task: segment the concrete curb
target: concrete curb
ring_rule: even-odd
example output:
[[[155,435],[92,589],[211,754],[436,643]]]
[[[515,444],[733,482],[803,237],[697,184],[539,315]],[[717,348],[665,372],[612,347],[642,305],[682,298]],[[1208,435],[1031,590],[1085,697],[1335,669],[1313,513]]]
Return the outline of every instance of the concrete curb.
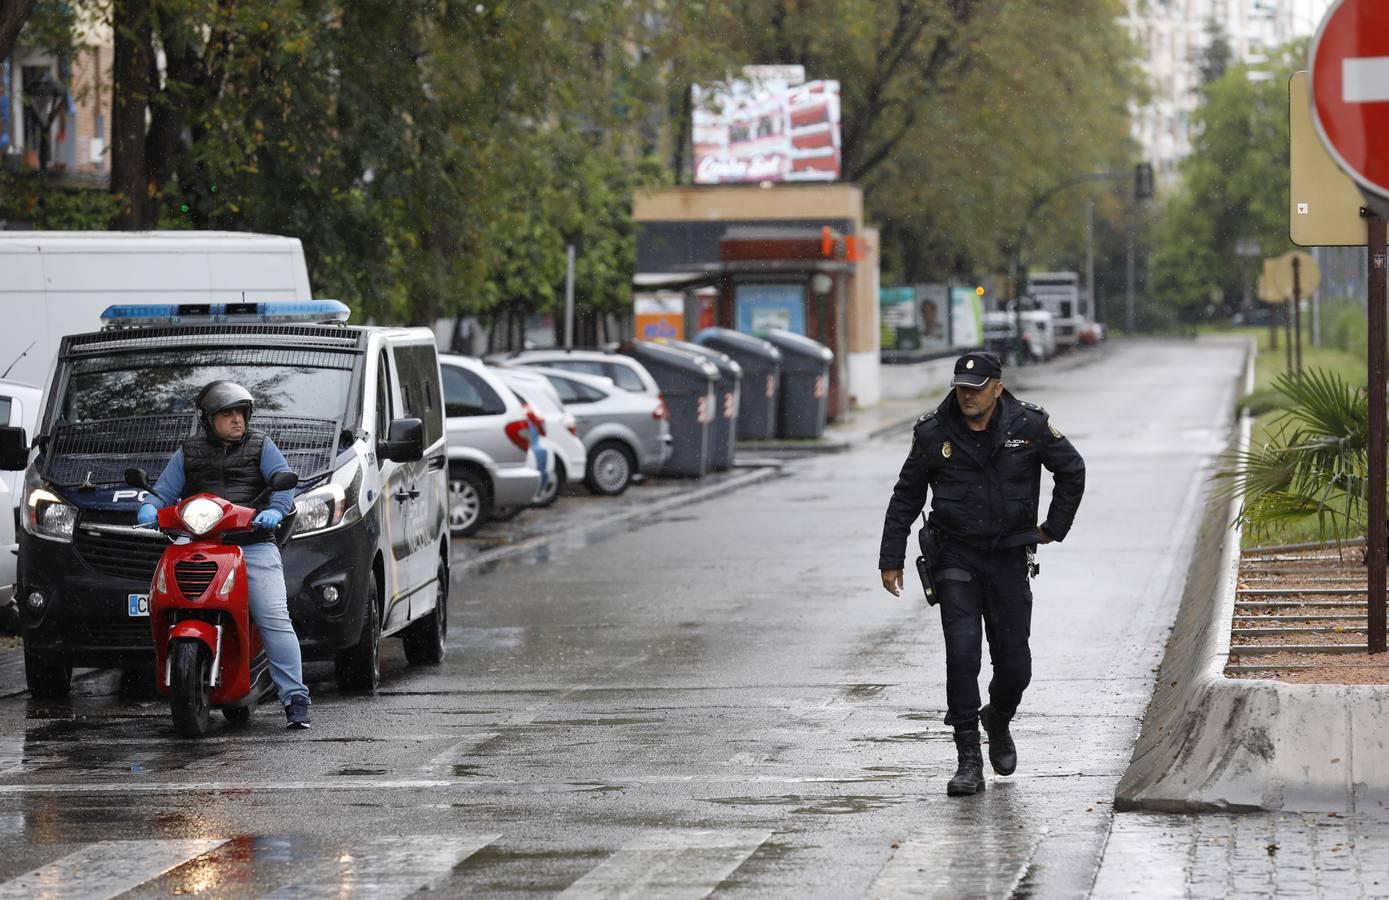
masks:
[[[453,562],[453,574],[464,574],[484,570],[514,559],[541,554],[549,548],[560,545],[586,542],[587,537],[596,533],[610,530],[634,521],[705,501],[779,476],[782,472],[782,466],[773,464],[751,470],[711,485],[620,511],[595,519],[580,526],[534,536],[503,547],[494,548],[469,559]]]
[[[1130,765],[1116,790],[1115,810],[1352,812],[1389,806],[1389,687],[1283,683],[1269,680],[1225,678],[1238,576],[1240,532],[1231,526],[1238,516],[1239,500],[1209,503],[1183,599]],[[1241,420],[1239,447],[1248,446],[1250,419]]]

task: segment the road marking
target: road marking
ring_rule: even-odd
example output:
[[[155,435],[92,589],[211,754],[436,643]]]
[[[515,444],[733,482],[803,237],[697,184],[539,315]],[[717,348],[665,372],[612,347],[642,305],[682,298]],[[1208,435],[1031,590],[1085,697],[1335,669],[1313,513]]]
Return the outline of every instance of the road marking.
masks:
[[[17,773],[23,771],[23,754],[26,740],[22,737],[17,738],[6,738],[0,739],[0,776]]]
[[[1155,900],[1179,900],[1186,895],[1187,872],[1194,831],[1182,817],[1136,813],[1119,813],[1114,816],[1091,896],[1095,900],[1108,898],[1137,897]]]
[[[1389,102],[1389,55],[1380,57],[1346,58],[1342,62],[1343,103],[1368,103]]]
[[[465,764],[468,759],[476,757],[478,748],[499,736],[497,732],[487,732],[467,735],[433,758],[426,765],[419,767],[423,771],[435,771]]]
[[[917,829],[896,849],[865,894],[867,900],[932,897],[953,899],[961,896],[961,885],[970,885],[970,897],[1011,897],[1025,874],[1042,836],[1040,832],[1021,828],[987,827],[982,830],[972,816],[941,816],[932,824]]]
[[[734,831],[663,831],[644,834],[630,842],[575,882],[559,896],[568,900],[589,900],[593,898],[659,898],[663,900],[696,900],[707,896],[754,853],[772,835],[765,831],[738,830]]]
[[[88,845],[47,865],[0,884],[0,900],[39,897],[54,900],[103,900],[121,895],[222,845],[226,839],[193,840],[152,840],[104,841]]]
[[[267,896],[275,899],[368,897],[374,900],[394,900],[439,885],[460,862],[500,838],[500,834],[464,834],[460,835],[403,835],[378,838],[353,846],[336,857],[309,863],[296,862],[301,881],[282,886]]]

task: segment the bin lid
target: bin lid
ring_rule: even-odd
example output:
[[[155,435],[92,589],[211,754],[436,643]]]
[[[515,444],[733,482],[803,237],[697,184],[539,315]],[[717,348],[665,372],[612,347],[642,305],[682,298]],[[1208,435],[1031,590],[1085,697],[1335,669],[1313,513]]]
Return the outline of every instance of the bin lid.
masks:
[[[719,378],[719,369],[707,359],[661,344],[640,340],[630,340],[618,346],[618,352],[635,358],[646,367],[663,391],[680,390],[707,391]]]
[[[701,358],[706,359],[718,368],[721,378],[728,379],[740,380],[743,374],[742,366],[727,354],[715,349],[684,341],[657,338],[657,342]]]
[[[712,327],[701,330],[694,337],[694,341],[698,344],[716,348],[727,353],[740,354],[771,365],[778,365],[781,361],[781,351],[774,345],[762,338],[722,327]]]
[[[791,332],[778,329],[770,329],[765,335],[767,340],[776,346],[786,355],[828,364],[833,360],[833,352],[825,345],[804,336]]]

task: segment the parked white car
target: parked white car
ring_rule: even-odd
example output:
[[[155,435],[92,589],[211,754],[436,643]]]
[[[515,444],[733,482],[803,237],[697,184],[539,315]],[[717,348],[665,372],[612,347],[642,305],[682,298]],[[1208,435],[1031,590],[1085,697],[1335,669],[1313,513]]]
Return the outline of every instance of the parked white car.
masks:
[[[23,472],[0,472],[0,631],[6,623],[17,623],[17,609],[14,594],[18,554],[17,533],[23,476]],[[42,389],[29,385],[0,380],[0,425],[23,428],[27,441],[32,442],[40,411]]]
[[[566,409],[554,387],[546,377],[538,372],[522,368],[498,368],[494,370],[522,401],[530,405],[545,421],[545,432],[541,440],[554,454],[554,474],[536,495],[534,505],[544,507],[554,504],[565,483],[571,479],[584,477],[587,461],[587,450],[578,435],[577,421],[574,415]]]
[[[442,377],[448,445],[448,513],[451,532],[455,535],[469,536],[489,520],[530,505],[543,484],[543,468],[531,440],[532,431],[543,423],[538,414],[528,409],[492,369],[476,358],[442,354],[439,359]]]

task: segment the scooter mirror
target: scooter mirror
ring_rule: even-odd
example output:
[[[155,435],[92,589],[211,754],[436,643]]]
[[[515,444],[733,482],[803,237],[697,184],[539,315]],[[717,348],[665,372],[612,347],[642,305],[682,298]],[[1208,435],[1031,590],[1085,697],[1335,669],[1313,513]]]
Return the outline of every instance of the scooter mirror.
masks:
[[[151,490],[148,479],[147,473],[141,468],[130,467],[125,469],[124,476],[126,484],[132,487],[147,491]]]
[[[288,490],[295,487],[298,484],[299,478],[296,472],[285,470],[274,474],[270,480],[269,486],[274,491],[279,491]]]

